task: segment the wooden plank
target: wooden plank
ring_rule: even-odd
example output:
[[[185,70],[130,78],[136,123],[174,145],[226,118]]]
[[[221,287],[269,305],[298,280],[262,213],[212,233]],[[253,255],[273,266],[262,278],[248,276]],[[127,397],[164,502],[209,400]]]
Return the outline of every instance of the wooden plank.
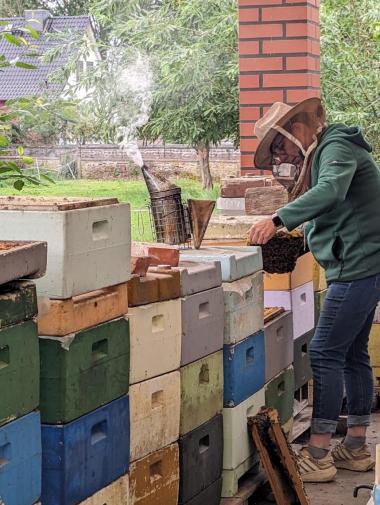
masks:
[[[306,494],[297,468],[296,457],[288,442],[280,425],[277,412],[273,409],[267,408],[263,408],[256,416],[252,417],[248,420],[254,442],[259,453],[261,461],[268,477],[277,505],[310,505],[310,502]]]
[[[91,207],[110,205],[119,203],[118,198],[99,198],[73,197],[43,197],[21,196],[4,196],[0,198],[0,210],[8,210],[49,211],[63,211],[79,209]]]
[[[280,307],[266,307],[268,308],[264,308],[264,324],[266,324],[271,320],[275,318],[279,315],[283,313],[285,310],[284,308]]]
[[[307,407],[295,417],[292,432],[291,437],[289,441],[292,442],[295,440],[310,428],[311,422],[312,411],[312,407]]]

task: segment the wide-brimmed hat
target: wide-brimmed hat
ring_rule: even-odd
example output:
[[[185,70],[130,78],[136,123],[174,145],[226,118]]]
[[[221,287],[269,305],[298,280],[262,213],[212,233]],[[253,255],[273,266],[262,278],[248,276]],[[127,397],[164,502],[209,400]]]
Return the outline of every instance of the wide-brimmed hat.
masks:
[[[301,113],[305,113],[310,116],[309,123],[316,130],[320,124],[325,123],[325,113],[320,98],[314,97],[305,100],[292,107],[284,103],[278,102],[274,103],[270,109],[265,113],[263,117],[256,122],[255,129],[255,134],[260,141],[254,157],[254,165],[260,169],[267,169],[271,167],[272,161],[271,145],[278,133],[274,126],[284,127],[292,118]]]

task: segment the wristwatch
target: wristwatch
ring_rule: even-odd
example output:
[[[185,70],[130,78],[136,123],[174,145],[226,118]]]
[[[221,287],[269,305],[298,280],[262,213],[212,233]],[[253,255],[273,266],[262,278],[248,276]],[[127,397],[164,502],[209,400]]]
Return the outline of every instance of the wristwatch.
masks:
[[[276,213],[272,215],[272,221],[276,228],[282,227],[284,226],[282,221],[280,217],[279,217],[277,213]]]

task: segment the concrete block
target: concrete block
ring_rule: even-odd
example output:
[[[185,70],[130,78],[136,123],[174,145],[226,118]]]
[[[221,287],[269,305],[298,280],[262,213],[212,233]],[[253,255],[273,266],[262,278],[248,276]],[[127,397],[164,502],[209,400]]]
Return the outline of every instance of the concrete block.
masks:
[[[32,319],[12,326],[5,327],[0,329],[0,385],[1,395],[0,408],[0,426],[27,414],[38,407],[39,403],[39,380],[40,366],[37,329],[36,324]],[[1,449],[0,451],[0,463],[1,461]]]
[[[179,442],[180,460],[180,475],[179,504],[183,504],[189,501],[214,482],[220,477],[222,472],[223,452],[223,415],[219,414],[198,428],[180,438]]]
[[[265,382],[269,381],[275,376],[290,365],[292,364],[294,355],[293,352],[293,326],[292,313],[289,311],[281,314],[266,324],[264,329],[265,335]]]
[[[288,191],[283,187],[279,185],[275,186],[270,186],[262,188],[250,188],[246,190],[245,197],[245,208],[246,214],[253,215],[272,215],[279,209],[288,203]]]
[[[0,217],[2,225],[2,238],[12,240],[31,240],[46,241],[48,245],[48,263],[46,276],[36,281],[38,295],[53,298],[64,299],[106,287],[126,282],[130,276],[130,246],[131,242],[130,221],[130,204],[117,204],[64,211],[0,210]]]
[[[152,243],[132,242],[132,254],[135,256],[143,255],[141,256],[148,256],[152,259],[150,263],[153,267],[153,265],[169,265],[174,267],[178,266],[179,258],[179,247],[165,244],[157,243]]]
[[[312,379],[312,370],[310,364],[309,353],[309,349],[310,343],[314,335],[314,330],[311,331],[301,336],[294,340],[294,364],[295,390],[299,389],[310,380]]]
[[[221,197],[217,199],[216,207],[220,212],[221,214],[226,216],[245,215],[245,198],[225,198]]]
[[[232,282],[262,270],[262,256],[260,247],[253,248],[249,251],[247,248],[229,247],[211,247],[206,249],[192,250],[187,250],[181,253],[181,260],[202,262],[219,261],[221,264],[223,282]]]
[[[259,456],[256,451],[251,457],[246,460],[238,467],[234,469],[224,469],[222,473],[222,497],[226,498],[235,496],[238,492],[239,486],[239,480],[248,472],[255,474],[259,472]]]
[[[172,443],[178,439],[179,433],[180,405],[180,374],[178,371],[135,384],[130,387],[131,443],[130,456],[131,462],[140,459],[153,452]]]
[[[313,258],[310,252],[299,257],[297,260],[295,268],[291,273],[277,274],[273,274],[265,273],[264,280],[264,290],[287,290],[294,289],[307,283],[313,279]]]
[[[257,414],[261,407],[265,406],[265,391],[263,387],[262,389],[234,408],[223,408],[223,415],[224,445],[223,465],[223,469],[228,469],[232,470],[237,468],[252,456],[255,451],[251,433],[249,431],[247,423],[248,418]]]
[[[41,365],[40,392],[40,405],[42,422],[50,424],[67,423],[127,393],[129,384],[129,323],[124,317],[76,333],[61,337],[40,336],[39,341]]]
[[[126,474],[88,498],[81,502],[79,505],[129,505],[129,476],[130,475]]]
[[[370,355],[371,361],[372,366],[376,367],[380,367],[380,324],[376,323],[372,325],[372,326],[369,338],[368,350]]]
[[[220,505],[221,494],[222,488],[222,478],[221,477],[193,498],[186,503],[186,505]]]
[[[313,281],[314,291],[322,291],[326,289],[327,289],[327,285],[325,271],[317,262],[314,258],[313,260]]]
[[[292,311],[293,317],[293,338],[296,338],[306,333],[314,328],[314,297],[313,284],[311,281],[303,285],[292,290],[284,291],[264,291],[264,305],[267,307],[282,307],[286,310]]]
[[[134,384],[175,370],[180,367],[181,351],[181,301],[178,299],[169,301],[130,308],[128,314],[130,325],[131,353],[130,384]]]
[[[201,358],[222,349],[223,345],[223,335],[224,313],[223,291],[222,287],[217,287],[212,289],[181,298],[182,339],[181,348],[181,366],[184,366]]]
[[[326,289],[327,290],[315,292],[314,294],[315,318],[315,324],[317,324],[319,320],[320,315],[327,293],[328,290]]]
[[[31,278],[35,279],[41,277],[46,273],[47,254],[47,246],[46,242],[30,241],[21,241],[15,238],[15,241],[8,241],[1,240],[0,245],[0,285],[22,278]],[[2,239],[4,238],[2,228]]]
[[[176,443],[169,446],[132,463],[130,467],[130,505],[177,505],[178,501],[179,477],[179,457],[178,444]]]
[[[32,318],[37,315],[37,298],[35,284],[29,281],[15,281],[0,286],[0,328],[13,325]]]
[[[294,386],[294,370],[292,365],[278,375],[268,383],[265,385],[265,392],[266,406],[276,409],[279,415],[280,424],[284,424],[293,416]]]
[[[224,407],[234,407],[250,397],[264,386],[265,378],[265,354],[264,331],[261,331],[236,344],[225,345],[223,349],[224,355]]]
[[[222,285],[222,279],[221,266],[218,261],[205,263],[201,263],[193,261],[180,261],[178,268],[180,274],[181,296],[186,296],[211,289]]]
[[[62,336],[95,326],[99,324],[122,316],[128,312],[128,296],[127,282],[113,287],[106,288],[64,300],[57,300],[40,297],[38,301],[38,329],[40,335]]]
[[[195,429],[222,411],[223,407],[223,350],[220,351],[180,368],[181,382],[181,398],[180,421],[180,435],[183,435]]]
[[[263,320],[264,308],[263,273],[258,272],[252,275],[230,283],[223,283],[224,301],[224,344],[229,344],[236,343],[261,330],[264,326],[264,318]]]

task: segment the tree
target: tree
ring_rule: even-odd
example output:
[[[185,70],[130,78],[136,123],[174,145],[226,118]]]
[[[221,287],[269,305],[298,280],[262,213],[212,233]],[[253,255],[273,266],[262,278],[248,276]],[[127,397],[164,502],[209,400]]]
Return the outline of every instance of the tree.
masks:
[[[90,8],[90,0],[10,0],[1,0],[0,5],[0,17],[16,17],[23,16],[25,9],[45,9],[51,12],[52,14],[57,16],[62,15],[68,15],[70,16],[87,14]]]
[[[380,97],[379,93],[380,73],[380,5],[379,0],[323,0],[321,8],[322,46],[322,93],[329,119],[335,122],[344,122],[348,124],[357,124],[361,126],[374,149],[375,155],[380,162]]]
[[[152,65],[155,82],[150,120],[140,131],[143,138],[150,141],[160,139],[166,142],[184,143],[193,146],[197,151],[199,168],[204,188],[209,189],[212,185],[209,163],[210,146],[215,145],[225,139],[232,139],[237,143],[239,136],[238,55],[237,46],[237,4],[235,0],[150,0],[134,0],[122,3],[117,0],[99,0],[95,3],[94,12],[100,23],[108,25],[111,38],[118,45],[128,45],[148,54]]]

